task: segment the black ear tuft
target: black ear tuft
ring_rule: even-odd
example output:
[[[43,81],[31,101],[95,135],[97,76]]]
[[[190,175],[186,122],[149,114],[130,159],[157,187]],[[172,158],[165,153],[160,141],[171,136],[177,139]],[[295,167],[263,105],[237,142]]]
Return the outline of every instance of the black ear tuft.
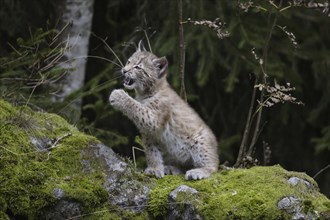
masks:
[[[167,57],[163,57],[159,58],[152,60],[153,63],[158,70],[159,70],[158,77],[159,78],[163,77],[167,71],[168,63],[167,59],[165,58]]]
[[[140,40],[138,44],[138,46],[137,51],[143,52],[141,51],[146,51],[146,49],[145,48],[142,40]]]

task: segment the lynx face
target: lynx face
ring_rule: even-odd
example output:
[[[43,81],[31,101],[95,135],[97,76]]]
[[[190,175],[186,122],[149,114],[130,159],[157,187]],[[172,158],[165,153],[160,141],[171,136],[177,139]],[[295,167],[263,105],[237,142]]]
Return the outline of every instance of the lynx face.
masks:
[[[152,92],[157,86],[160,81],[162,81],[166,73],[168,63],[165,57],[158,58],[153,54],[145,50],[144,46],[139,44],[139,48],[128,60],[126,64],[121,71],[124,76],[124,80],[123,85],[128,89],[135,89],[138,94],[144,94]]]

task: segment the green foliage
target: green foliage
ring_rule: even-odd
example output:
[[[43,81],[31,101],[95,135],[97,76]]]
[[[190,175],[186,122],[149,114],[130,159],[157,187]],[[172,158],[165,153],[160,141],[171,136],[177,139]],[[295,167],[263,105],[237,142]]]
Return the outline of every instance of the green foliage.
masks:
[[[0,28],[1,34],[0,39],[1,43],[5,43],[4,40],[13,39],[17,38],[17,36],[22,36],[27,37],[29,34],[29,28],[33,27],[42,27],[46,25],[46,20],[54,17],[54,7],[57,1],[45,0],[41,2],[37,0],[32,0],[28,2],[23,0],[1,0],[0,15],[0,21],[1,19]],[[1,50],[0,54],[3,52]]]
[[[113,110],[108,103],[108,96],[112,87],[113,89],[118,83],[117,78],[108,73],[113,69],[113,64],[109,64],[106,68],[99,73],[87,82],[83,89],[84,91],[79,93],[79,96],[84,97],[87,103],[83,107],[83,116],[88,115],[88,117],[83,117],[80,123],[79,127],[83,130],[96,136],[105,144],[110,147],[117,147],[128,143],[128,139],[126,136],[122,135],[115,129],[109,129],[109,127],[117,127],[120,120],[116,120],[116,115],[120,115]]]
[[[55,104],[52,100],[59,86],[56,82],[67,73],[71,69],[64,69],[59,66],[65,51],[71,49],[67,47],[66,42],[62,42],[58,40],[58,31],[54,30],[45,31],[39,28],[26,40],[22,38],[17,39],[15,46],[9,43],[12,52],[6,56],[0,58],[0,71],[1,75],[0,82],[0,87],[1,97],[14,103],[29,105],[35,108],[64,114],[69,103],[74,101],[78,98],[84,97],[98,101],[84,105],[83,111],[96,114],[92,122],[82,119],[80,126],[84,130],[92,133],[98,137],[111,147],[123,144],[127,144],[128,141],[126,137],[119,134],[118,132],[102,128],[103,124],[107,125],[106,121],[111,121],[111,118],[114,113],[112,109],[104,105],[104,94],[109,88],[114,86],[118,82],[113,78],[109,78],[109,71],[113,69],[112,65],[105,69],[88,81],[82,89],[72,94],[63,101]]]
[[[330,126],[323,128],[322,132],[322,136],[320,138],[316,138],[312,139],[312,143],[313,142],[316,144],[315,149],[318,154],[322,152],[323,151],[330,151]]]
[[[1,74],[0,85],[1,97],[14,102],[20,102],[28,104],[30,102],[35,105],[41,107],[50,106],[49,102],[50,102],[51,93],[57,89],[51,85],[64,75],[67,70],[66,70],[57,66],[61,59],[66,48],[63,42],[56,42],[56,31],[54,30],[45,31],[41,29],[37,29],[33,34],[32,32],[29,39],[25,40],[21,38],[17,39],[15,46],[9,43],[8,43],[13,51],[6,56],[0,58],[0,70]]]

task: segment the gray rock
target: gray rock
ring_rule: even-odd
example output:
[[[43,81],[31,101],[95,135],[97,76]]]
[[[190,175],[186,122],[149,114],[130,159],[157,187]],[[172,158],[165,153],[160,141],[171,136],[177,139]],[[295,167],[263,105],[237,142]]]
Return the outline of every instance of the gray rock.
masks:
[[[95,164],[97,164],[97,169],[100,169],[106,175],[104,187],[108,192],[110,202],[114,205],[119,206],[124,209],[138,213],[144,211],[149,199],[148,194],[150,190],[148,186],[143,181],[134,178],[134,172],[131,167],[114,153],[112,149],[102,144],[94,144],[80,152],[81,158],[82,170],[87,173],[91,172],[95,172]],[[44,211],[43,219],[54,219],[58,220],[67,219],[74,217],[74,219],[82,219],[81,215],[85,211],[79,202],[70,200],[63,189],[59,188],[53,188],[53,196],[58,200],[56,204],[46,208]]]
[[[296,177],[291,177],[288,179],[288,183],[291,185],[296,186],[296,185],[301,184],[305,185],[308,189],[312,189],[313,188],[311,183],[303,179]]]
[[[132,167],[131,167],[114,153],[112,149],[102,144],[97,144],[91,146],[87,149],[81,153],[83,158],[82,162],[85,171],[92,170],[92,169],[90,164],[96,161],[100,166],[100,167],[106,175],[106,181],[104,184],[105,189],[108,191],[110,201],[113,205],[117,205],[127,210],[135,212],[139,212],[143,211],[146,206],[148,202],[149,198],[148,194],[150,190],[146,183],[140,180],[133,178],[135,172]]]
[[[306,214],[303,213],[303,207],[302,200],[293,196],[287,196],[278,201],[277,206],[280,209],[287,212],[287,213],[291,214],[292,217],[290,218],[293,220],[313,220],[315,219],[313,215],[309,212]],[[316,218],[318,217],[317,215]]]
[[[37,151],[46,151],[49,146],[50,148],[51,144],[51,139],[47,138],[43,137],[45,138],[35,137],[30,137],[31,144],[34,146]]]
[[[283,197],[280,201],[278,201],[277,205],[279,209],[284,210],[289,213],[293,213],[300,212],[301,210],[301,200],[293,196]]]
[[[44,219],[49,220],[55,220],[53,219],[59,220],[63,220],[71,218],[77,219],[79,220],[82,213],[81,209],[81,205],[79,203],[72,201],[64,200],[60,200],[56,205],[48,209],[45,213]]]
[[[197,213],[193,203],[198,201],[196,198],[198,192],[197,190],[186,185],[181,185],[178,187],[170,193],[168,198],[169,206],[169,211],[167,219],[198,220],[202,220],[201,216]],[[178,201],[178,195],[180,195],[180,201]],[[182,197],[183,195],[184,199],[182,202]]]
[[[54,189],[53,190],[53,194],[56,199],[60,199],[64,198],[65,194],[64,190],[60,188],[56,188]]]

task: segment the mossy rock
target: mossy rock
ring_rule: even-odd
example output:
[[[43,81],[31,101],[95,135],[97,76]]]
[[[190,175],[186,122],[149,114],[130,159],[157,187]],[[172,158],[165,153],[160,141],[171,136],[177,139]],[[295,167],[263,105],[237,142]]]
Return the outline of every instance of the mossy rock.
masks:
[[[175,176],[166,176],[162,179],[157,179],[145,176],[136,170],[129,162],[119,157],[109,148],[100,143],[96,138],[80,132],[62,118],[54,114],[37,112],[25,107],[15,107],[0,99],[0,219],[160,219],[292,219],[296,218],[307,219],[329,219],[330,207],[330,200],[320,193],[315,181],[304,173],[290,172],[279,166],[265,167],[255,167],[248,169],[238,169],[222,170],[212,175],[209,179],[196,181],[185,181],[183,175]]]
[[[132,212],[136,216],[144,215],[138,205],[145,205],[149,188],[146,182],[149,178],[135,171],[131,165],[120,158],[109,148],[100,143],[96,138],[80,132],[58,115],[34,111],[29,108],[20,106],[15,107],[0,99],[0,220],[6,217],[29,219],[65,219],[74,217],[78,219],[98,219],[102,217],[108,219],[130,216]],[[124,207],[130,205],[134,207],[125,211]]]
[[[330,201],[327,197],[320,193],[316,182],[310,177],[304,173],[292,172],[286,171],[280,165],[268,167],[253,167],[249,169],[237,169],[223,170],[213,175],[208,179],[196,181],[183,181],[181,176],[165,176],[165,178],[157,181],[156,187],[150,191],[151,198],[149,205],[150,212],[156,217],[167,215],[173,216],[172,210],[168,210],[168,195],[175,190],[185,185],[193,190],[197,190],[197,194],[183,191],[181,195],[177,196],[176,203],[181,204],[181,211],[174,210],[180,216],[185,216],[187,211],[183,207],[189,208],[190,203],[195,207],[193,212],[202,219],[320,219],[328,219],[325,214],[330,211]],[[291,199],[297,203],[284,202]],[[193,218],[190,214],[189,218]]]

